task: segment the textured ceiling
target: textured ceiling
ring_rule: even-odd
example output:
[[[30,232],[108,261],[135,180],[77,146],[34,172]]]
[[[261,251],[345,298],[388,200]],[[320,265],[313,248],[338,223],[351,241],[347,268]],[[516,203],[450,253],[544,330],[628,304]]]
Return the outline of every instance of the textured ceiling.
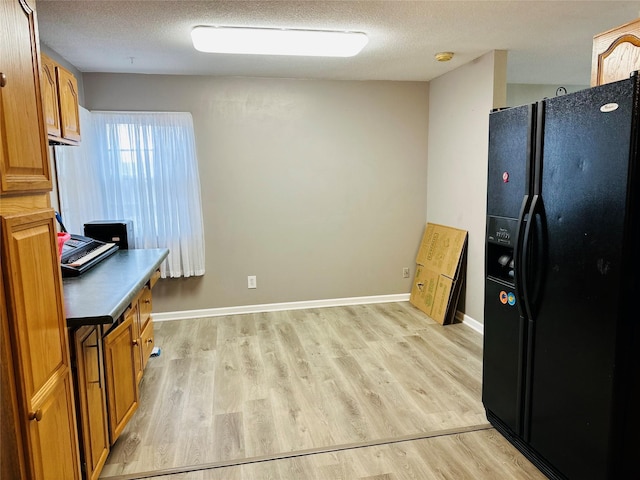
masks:
[[[640,2],[623,1],[393,1],[121,1],[37,0],[40,40],[83,72],[109,72],[375,80],[430,80],[495,49],[508,50],[508,81],[512,83],[589,84],[593,35],[640,17]],[[364,31],[369,37],[369,43],[357,57],[339,59],[209,54],[194,51],[190,40],[190,30],[197,25],[211,25],[309,28]],[[440,51],[455,51],[455,58],[447,63],[436,62],[433,55]]]

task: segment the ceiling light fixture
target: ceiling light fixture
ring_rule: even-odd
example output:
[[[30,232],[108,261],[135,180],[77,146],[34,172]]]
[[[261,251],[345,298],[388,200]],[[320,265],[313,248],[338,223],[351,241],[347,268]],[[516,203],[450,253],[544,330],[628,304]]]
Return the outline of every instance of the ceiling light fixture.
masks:
[[[435,59],[440,62],[445,62],[449,61],[453,58],[454,54],[453,52],[440,52],[435,54]]]
[[[194,47],[200,51],[210,53],[248,54],[265,55],[329,56],[338,57],[350,57],[359,53],[368,41],[366,34],[358,32],[311,30],[266,28],[197,26],[192,30],[191,35]]]

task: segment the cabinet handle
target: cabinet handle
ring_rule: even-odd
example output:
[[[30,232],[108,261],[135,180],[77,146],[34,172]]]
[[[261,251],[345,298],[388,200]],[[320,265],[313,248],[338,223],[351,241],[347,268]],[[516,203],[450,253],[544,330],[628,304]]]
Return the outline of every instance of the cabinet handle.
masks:
[[[139,344],[139,340],[138,339],[134,339],[133,341],[133,345],[136,346],[140,345]]]
[[[31,420],[36,420],[37,422],[41,421],[42,417],[43,417],[43,413],[41,409],[39,409],[34,412],[29,412],[28,415],[28,419]]]
[[[151,300],[147,299],[143,302],[146,304],[150,304],[151,302]]]
[[[153,343],[153,339],[152,338],[148,338],[146,342],[149,344]]]
[[[3,87],[5,87],[7,84],[7,77],[5,73],[1,72],[0,73],[0,88]]]

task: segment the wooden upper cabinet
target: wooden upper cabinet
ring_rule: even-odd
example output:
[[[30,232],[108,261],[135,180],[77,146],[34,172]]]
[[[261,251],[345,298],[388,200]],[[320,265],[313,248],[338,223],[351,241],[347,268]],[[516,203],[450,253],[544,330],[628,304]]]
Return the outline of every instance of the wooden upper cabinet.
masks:
[[[78,143],[81,139],[80,134],[79,103],[77,80],[72,73],[59,66],[57,68],[57,77],[59,90],[60,110],[62,137],[64,139]]]
[[[40,192],[50,191],[52,187],[48,156],[41,91],[38,39],[35,12],[32,1],[3,1],[0,6],[0,98],[0,195],[15,193]]]
[[[80,125],[77,81],[73,74],[42,53],[42,79],[43,99],[48,139],[54,143],[77,144],[80,140]]]
[[[48,135],[56,137],[60,137],[61,133],[59,109],[58,92],[56,76],[56,65],[54,61],[42,53],[41,57],[42,71],[42,98],[45,115],[45,122]]]
[[[601,85],[628,78],[633,71],[640,70],[640,17],[634,21],[595,36],[593,42],[591,86]]]

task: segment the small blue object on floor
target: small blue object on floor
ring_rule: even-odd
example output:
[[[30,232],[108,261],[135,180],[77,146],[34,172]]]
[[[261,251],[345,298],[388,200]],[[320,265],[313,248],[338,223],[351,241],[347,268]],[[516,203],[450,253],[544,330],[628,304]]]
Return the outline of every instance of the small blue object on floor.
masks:
[[[150,357],[155,357],[160,356],[161,352],[161,349],[158,347],[153,347]]]

